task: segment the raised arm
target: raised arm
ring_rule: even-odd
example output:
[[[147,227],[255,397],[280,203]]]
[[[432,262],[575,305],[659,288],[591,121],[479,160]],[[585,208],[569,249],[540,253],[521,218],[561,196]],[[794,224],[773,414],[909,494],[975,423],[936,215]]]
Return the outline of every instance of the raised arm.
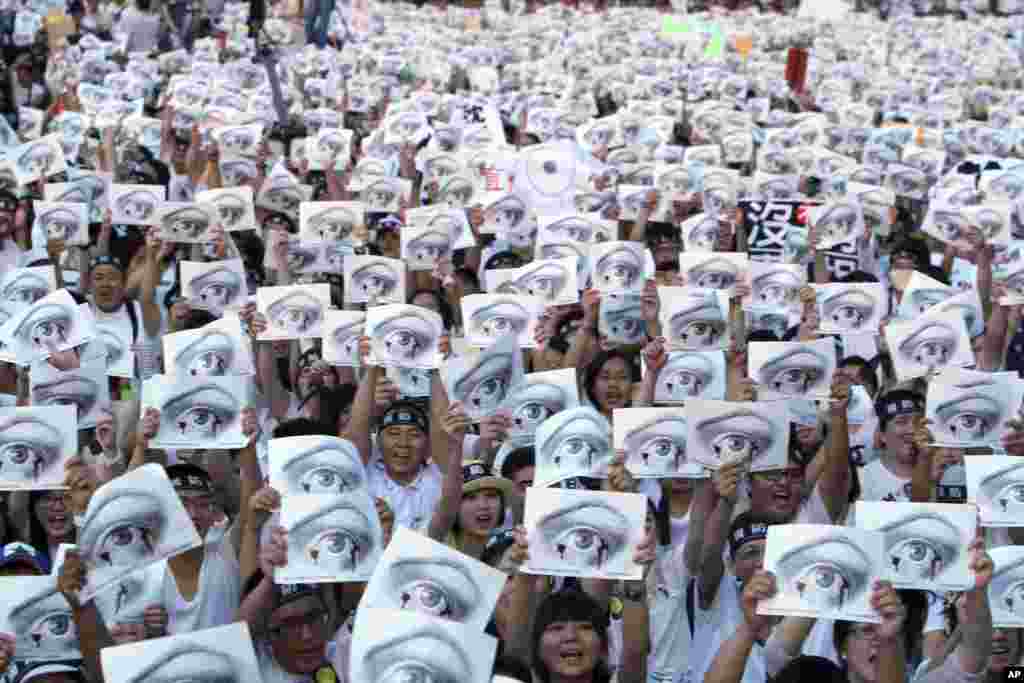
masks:
[[[457,520],[462,497],[462,491],[464,480],[462,467],[463,463],[463,444],[466,433],[473,423],[459,401],[451,404],[444,416],[442,428],[447,438],[446,446],[449,450],[446,470],[442,487],[441,499],[435,508],[429,524],[429,537],[442,543],[451,530]]]
[[[816,485],[833,523],[841,523],[845,519],[849,500],[852,474],[849,456],[849,435],[847,421],[847,413],[850,395],[850,382],[837,376],[832,382],[829,412],[831,422],[824,465]]]
[[[759,571],[749,579],[744,589],[741,600],[744,619],[729,639],[722,643],[705,675],[704,683],[740,683],[743,679],[746,666],[754,644],[760,641],[764,632],[770,627],[772,617],[757,614],[757,606],[760,601],[771,598],[776,593],[776,580],[773,574],[763,571]]]
[[[712,474],[712,491],[716,498],[713,510],[706,523],[705,539],[699,572],[697,578],[699,605],[705,610],[710,608],[714,600],[725,569],[723,554],[737,498],[740,478],[745,475],[746,461],[731,462]]]
[[[369,366],[366,370],[363,380],[360,384],[353,402],[351,415],[347,430],[340,435],[353,443],[359,451],[364,463],[369,463],[372,456],[372,445],[370,437],[374,412],[375,397],[378,380],[384,373],[384,369],[377,366]],[[360,353],[365,367],[365,362],[369,355],[369,338],[364,337],[360,341]]]
[[[145,251],[145,273],[140,291],[139,301],[142,309],[143,324],[147,335],[151,338],[159,337],[162,321],[162,316],[160,308],[156,300],[156,289],[160,280],[159,255],[161,248],[161,242],[153,236],[147,236]]]

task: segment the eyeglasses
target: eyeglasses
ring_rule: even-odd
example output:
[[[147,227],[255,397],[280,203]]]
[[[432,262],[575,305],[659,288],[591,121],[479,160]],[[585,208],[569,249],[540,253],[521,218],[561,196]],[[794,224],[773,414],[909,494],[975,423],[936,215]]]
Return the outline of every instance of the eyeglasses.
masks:
[[[268,628],[269,634],[275,638],[285,637],[291,639],[297,639],[302,638],[307,627],[316,635],[323,635],[327,630],[330,614],[323,609],[310,612],[304,615],[289,619]]]
[[[796,483],[802,481],[803,477],[803,472],[799,469],[793,468],[793,469],[756,472],[751,473],[752,478],[759,481],[774,483],[780,483],[786,481],[790,483]]]

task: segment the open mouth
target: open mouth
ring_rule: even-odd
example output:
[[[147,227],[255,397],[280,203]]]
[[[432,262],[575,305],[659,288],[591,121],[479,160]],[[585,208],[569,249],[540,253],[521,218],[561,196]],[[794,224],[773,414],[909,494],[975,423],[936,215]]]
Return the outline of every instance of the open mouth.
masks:
[[[560,653],[560,660],[565,664],[571,666],[578,666],[582,664],[583,660],[583,654],[581,648],[565,648]]]

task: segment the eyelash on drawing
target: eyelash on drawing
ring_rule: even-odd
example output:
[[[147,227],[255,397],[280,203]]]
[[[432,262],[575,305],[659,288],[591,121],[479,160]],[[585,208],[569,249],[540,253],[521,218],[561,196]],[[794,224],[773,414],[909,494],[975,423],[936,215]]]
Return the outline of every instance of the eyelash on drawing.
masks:
[[[193,377],[200,376],[222,376],[227,374],[234,364],[235,346],[235,341],[230,335],[219,331],[207,331],[180,350],[175,358],[175,366],[178,370],[178,374]]]
[[[878,529],[886,535],[886,545],[885,558],[891,572],[902,580],[933,581],[958,561],[960,553],[961,535],[958,529],[943,517],[930,513],[918,513],[890,523]]]
[[[282,493],[309,494],[336,494],[351,493],[364,485],[364,468],[358,453],[350,442],[342,439],[326,438],[315,445],[296,452],[286,454],[281,466],[287,481],[288,489]]]
[[[234,421],[241,409],[238,400],[227,391],[216,385],[208,385],[198,387],[172,397],[161,406],[161,431],[168,439],[194,441],[216,440]]]
[[[861,597],[866,592],[872,571],[872,562],[861,548],[847,538],[838,535],[834,537],[816,538],[813,542],[800,545],[785,552],[777,564],[780,583],[793,592],[797,593],[803,602],[820,609],[837,610]]]

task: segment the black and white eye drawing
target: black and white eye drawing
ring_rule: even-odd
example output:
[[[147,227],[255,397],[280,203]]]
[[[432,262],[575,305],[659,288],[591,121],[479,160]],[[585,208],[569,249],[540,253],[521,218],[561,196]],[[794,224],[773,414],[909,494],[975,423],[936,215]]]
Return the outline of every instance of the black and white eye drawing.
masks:
[[[226,231],[244,229],[249,224],[246,220],[251,214],[252,196],[245,197],[231,192],[223,192],[209,197],[209,203],[216,207],[220,221]]]
[[[479,631],[449,620],[440,620],[414,611],[377,608],[359,616],[355,625],[352,648],[352,675],[354,679],[368,683],[398,683],[412,678],[451,683],[472,683],[487,677],[496,649],[496,640]]]
[[[651,417],[643,419],[637,424],[630,423],[625,430],[623,446],[627,454],[627,468],[636,475],[678,476],[686,463],[686,445],[687,427],[685,417],[680,413],[668,413],[658,410],[644,410],[644,414],[656,413]]]
[[[791,269],[770,269],[752,277],[751,286],[751,299],[754,306],[767,306],[788,307],[792,306],[797,302],[800,288],[805,284],[805,280],[798,273]]]
[[[686,251],[709,252],[714,251],[719,241],[720,229],[719,221],[714,215],[703,213],[686,220],[682,226],[682,233]]]
[[[13,332],[13,336],[28,348],[32,354],[47,354],[65,348],[74,336],[75,321],[77,313],[71,306],[61,303],[48,303],[44,298],[26,314]]]
[[[404,275],[398,270],[401,266],[400,262],[372,258],[361,265],[355,266],[350,275],[351,283],[349,294],[350,300],[355,303],[388,301],[394,298],[404,297]]]
[[[169,528],[166,509],[159,493],[145,488],[136,488],[123,483],[116,487],[108,485],[100,488],[90,501],[86,514],[79,532],[79,543],[86,565],[105,579],[158,560],[157,550]]]
[[[756,177],[755,194],[765,199],[784,199],[799,196],[799,177],[794,175],[777,176],[773,177],[757,172]]]
[[[56,576],[8,577],[8,586],[10,594],[9,610],[6,614],[7,629],[16,637],[15,645],[19,660],[63,660],[80,658],[79,636],[70,606],[56,587]]]
[[[271,470],[271,485],[283,495],[298,494],[346,494],[365,488],[365,469],[358,452],[352,443],[342,438],[318,436],[301,436],[281,439],[271,439],[269,447]]]
[[[522,378],[522,366],[516,363],[514,353],[492,348],[473,360],[453,364],[449,371],[448,384],[453,399],[462,402],[471,418],[478,418],[492,414],[502,405],[515,383]]]
[[[402,179],[389,177],[374,178],[362,190],[361,199],[367,204],[367,211],[381,212],[394,211],[398,210],[400,201],[407,193],[407,189]]]
[[[221,175],[226,185],[230,187],[238,187],[246,183],[256,177],[257,171],[255,165],[251,160],[243,159],[234,159],[236,160],[221,161],[220,166]]]
[[[983,523],[998,526],[1019,526],[1021,522],[1021,513],[1024,509],[1024,466],[1005,456],[991,456],[985,461],[990,461],[988,472],[978,479],[976,498]],[[967,463],[968,476],[973,479],[971,470],[974,463]]]
[[[112,210],[114,222],[135,225],[146,225],[155,223],[157,208],[164,199],[163,191],[149,188],[128,189],[125,193],[120,191],[121,185],[115,188]]]
[[[429,181],[438,181],[456,174],[463,169],[463,165],[457,157],[446,153],[437,154],[429,158],[424,162],[423,171],[425,178]]]
[[[966,235],[968,224],[966,219],[956,207],[933,209],[931,216],[931,226],[933,235],[944,242],[954,242],[963,240]]]
[[[591,407],[577,407],[557,414],[544,422],[537,430],[535,444],[537,468],[535,479],[539,486],[562,480],[571,476],[601,476],[606,472],[613,456],[611,426],[606,418]]]
[[[995,198],[1013,201],[1024,194],[1024,178],[1019,171],[1011,171],[989,178],[986,184],[986,178],[982,178],[982,188],[987,195],[991,195]]]
[[[50,406],[74,406],[79,429],[84,427],[83,423],[86,417],[93,411],[101,397],[101,388],[95,379],[85,374],[78,374],[71,371],[62,374],[55,379],[32,384],[32,405],[45,407]],[[105,373],[100,379],[105,380]]]
[[[601,297],[599,308],[599,330],[609,341],[625,344],[635,344],[640,342],[645,338],[646,330],[646,323],[643,316],[639,294],[630,293],[626,294],[608,294]]]
[[[808,536],[796,533],[809,527],[799,525],[779,530],[791,533],[785,536],[772,534],[769,543],[782,541],[786,548],[774,563],[774,571],[778,579],[780,590],[776,604],[795,599],[794,609],[823,614],[838,614],[870,611],[866,603],[871,581],[876,572],[876,563],[868,552],[846,533],[836,532]]]
[[[329,311],[325,324],[328,331],[324,344],[324,360],[334,364],[349,366],[358,366],[359,356],[359,343],[364,333],[366,325],[366,315],[359,313],[345,312],[340,322],[335,325],[334,319],[339,312]]]
[[[316,140],[317,153],[324,164],[334,163],[336,159],[347,166],[349,164],[351,136],[351,131],[340,129],[319,130]]]
[[[197,274],[193,274],[187,282],[190,302],[194,307],[201,307],[219,313],[229,306],[236,305],[245,292],[244,270],[230,265],[219,265],[209,269],[202,268],[201,263]],[[242,263],[236,263],[237,267]]]
[[[281,177],[268,180],[270,187],[263,192],[260,198],[262,204],[272,210],[281,212],[291,216],[297,216],[301,202],[306,198],[301,189],[292,182],[290,178]]]
[[[563,290],[570,281],[575,279],[571,268],[562,263],[551,261],[542,261],[523,268],[524,272],[515,279],[515,286],[517,290],[530,296],[536,296],[549,303],[553,303],[562,296]]]
[[[717,166],[721,164],[721,149],[716,145],[703,145],[694,147],[687,148],[684,157],[686,163],[691,163],[702,164],[705,166]]]
[[[433,268],[439,260],[449,257],[452,253],[451,242],[451,231],[429,228],[423,231],[413,230],[409,232],[413,235],[405,245],[406,251],[406,258],[411,269],[422,269]]]
[[[522,231],[524,225],[529,219],[527,206],[523,199],[515,195],[507,195],[485,208],[484,214],[485,225],[499,235],[513,234]]]
[[[835,364],[835,357],[830,358],[811,344],[790,348],[790,343],[782,342],[789,348],[781,353],[765,356],[756,377],[760,385],[774,395],[789,397],[803,397],[811,395],[820,395],[828,391]],[[757,347],[751,347],[751,351],[760,351],[763,344],[776,348],[773,343],[758,343]],[[751,362],[752,367],[756,361],[752,355]]]
[[[34,304],[49,294],[53,287],[42,269],[14,269],[0,287],[0,299],[4,302],[18,306],[30,305]]]
[[[373,307],[367,317],[367,324],[377,360],[383,364],[407,367],[434,367],[434,355],[442,327],[439,316],[431,311],[414,306],[391,305]]]
[[[933,288],[925,287],[909,292],[910,317],[918,315],[927,311],[934,306],[938,305],[955,295],[955,291],[945,287],[939,288]]]
[[[991,582],[988,588],[989,601],[992,611],[993,627],[998,629],[1021,628],[1024,623],[1024,552],[1019,546],[1002,546],[988,549],[995,566]]]
[[[619,292],[623,293],[638,291],[643,287],[646,273],[644,247],[639,243],[613,242],[600,245],[595,245],[592,249],[592,286],[603,292],[614,293]]]
[[[569,216],[554,221],[546,225],[544,229],[549,234],[560,240],[569,240],[582,243],[600,243],[609,241],[609,234],[602,227],[591,222],[583,216]]]
[[[228,127],[222,128],[219,132],[218,140],[222,156],[228,157],[247,154],[252,152],[258,140],[257,132],[254,128],[247,126],[239,126],[235,127]]]
[[[276,571],[278,579],[285,583],[331,581],[367,578],[372,572],[382,548],[381,528],[372,499],[362,491],[346,495],[287,497],[282,504],[282,524],[288,531],[288,565]]]
[[[112,369],[124,363],[126,359],[131,358],[128,341],[112,329],[104,327],[98,329],[99,335],[98,334],[99,341],[103,344],[106,355],[106,360],[108,368]]]
[[[657,401],[674,402],[682,402],[694,398],[720,399],[725,397],[714,395],[709,391],[717,383],[716,363],[709,354],[697,352],[674,352],[669,354],[669,359],[658,375],[655,397]]]
[[[820,308],[822,323],[822,329],[828,329],[840,332],[850,332],[869,331],[873,330],[872,325],[878,316],[877,310],[880,304],[870,291],[860,288],[838,288],[825,293],[820,300]]]
[[[899,196],[919,199],[924,197],[928,187],[928,180],[924,173],[914,167],[891,165],[888,170],[886,178],[886,185]]]
[[[156,661],[145,668],[137,675],[126,680],[126,683],[141,683],[145,682],[164,683],[171,683],[184,680],[209,681],[216,683],[242,683],[243,673],[229,654],[220,651],[182,642],[180,646],[171,648]]]
[[[319,258],[322,250],[321,245],[309,244],[302,244],[301,241],[290,238],[287,244],[285,258],[289,272],[294,273],[307,273],[317,268],[319,264]]]
[[[561,379],[574,380],[575,372],[572,368],[567,371],[555,371],[528,375],[525,382],[512,389],[502,407],[511,416],[511,426],[509,430],[509,440],[524,440],[532,438],[541,424],[548,418],[565,410],[577,406],[578,402],[574,383],[562,383]],[[568,372],[568,377],[555,374]]]
[[[161,232],[163,237],[169,241],[188,242],[206,241],[208,230],[212,227],[213,222],[209,213],[195,204],[174,208],[161,215]]]
[[[702,198],[704,211],[708,214],[714,216],[719,216],[735,207],[737,199],[736,182],[733,177],[724,173],[711,172],[704,177],[703,184]]]
[[[762,464],[762,460],[773,448],[774,443],[780,436],[778,432],[782,425],[777,426],[765,416],[746,408],[733,408],[720,415],[694,420],[695,441],[687,440],[689,449],[699,449],[699,453],[692,453],[693,457],[716,469],[722,465],[736,461],[749,460],[754,467]]]
[[[978,391],[969,391],[938,403],[935,408],[935,423],[936,439],[948,434],[954,443],[969,445],[996,441],[1002,432],[1004,417],[1007,411],[1004,406],[995,396],[987,394],[982,389]]]
[[[47,241],[58,240],[68,242],[77,237],[86,220],[86,207],[80,207],[76,205],[63,205],[46,202],[36,202],[36,222]]]
[[[686,276],[688,285],[700,288],[708,289],[729,290],[738,282],[742,272],[736,262],[726,258],[718,257],[701,261],[688,269]]]
[[[239,398],[220,385],[210,383],[200,385],[169,393],[160,405],[161,420],[159,440],[168,443],[187,443],[199,448],[211,447],[232,431],[236,431],[242,406]]]
[[[658,175],[655,180],[655,186],[661,192],[675,196],[686,195],[697,191],[700,187],[700,176],[689,166],[676,166],[668,169]]]
[[[453,209],[461,209],[469,206],[475,195],[474,185],[472,179],[463,175],[453,175],[441,183],[438,192],[438,203]],[[486,223],[484,229],[486,233]]]
[[[50,141],[41,140],[18,149],[18,153],[15,158],[15,171],[16,175],[26,179],[36,179],[48,176],[58,171],[54,169],[58,166],[58,162],[63,160],[63,155],[58,141],[55,147]]]
[[[930,321],[909,335],[900,342],[897,347],[900,356],[907,361],[931,369],[943,367],[951,361],[958,350],[960,341],[958,331],[943,321]]]
[[[179,376],[192,377],[224,376],[229,374],[234,365],[236,350],[236,340],[229,334],[215,329],[205,332],[179,350],[174,358],[174,366]]]
[[[75,407],[65,404],[61,406],[0,410],[0,482],[5,488],[20,487],[35,487],[39,485],[59,483],[62,478],[59,474],[70,448],[77,448],[75,440],[70,443],[61,424],[77,425]]]
[[[928,512],[916,512],[899,518],[880,527],[886,535],[885,559],[896,585],[933,586],[937,583],[943,583],[943,575],[959,564],[968,541],[951,521],[940,515]]]
[[[1009,229],[1011,207],[1006,207],[1005,211],[1001,211],[989,206],[973,207],[967,210],[971,218],[971,224],[981,231],[987,242],[999,239]]]
[[[308,293],[308,287],[290,288],[273,298],[267,295],[265,313],[271,326],[275,327],[278,338],[293,338],[297,336],[314,336],[322,323],[326,307],[324,292]],[[266,290],[261,288],[258,295]]]
[[[676,310],[668,310],[666,333],[670,345],[683,350],[708,350],[720,348],[726,339],[727,327],[726,317],[717,298],[707,297],[691,298],[683,300]],[[663,307],[667,308],[667,302],[663,302]]]
[[[563,143],[553,143],[549,145],[538,145],[525,148],[523,152],[525,185],[533,194],[548,198],[557,197],[568,191],[572,187],[576,176],[575,161]]]
[[[310,239],[321,240],[346,240],[351,239],[355,230],[362,222],[362,216],[358,216],[348,208],[335,206],[315,213],[308,218],[305,232]]]
[[[480,299],[474,299],[472,303],[483,304],[470,310],[468,301],[465,307],[468,323],[468,336],[485,341],[487,345],[508,334],[520,336],[525,332],[534,316],[530,307],[519,302],[513,298],[490,295],[481,295]]]
[[[819,248],[827,248],[840,243],[850,241],[863,233],[863,213],[858,203],[843,201],[814,210],[812,221],[820,236]]]

